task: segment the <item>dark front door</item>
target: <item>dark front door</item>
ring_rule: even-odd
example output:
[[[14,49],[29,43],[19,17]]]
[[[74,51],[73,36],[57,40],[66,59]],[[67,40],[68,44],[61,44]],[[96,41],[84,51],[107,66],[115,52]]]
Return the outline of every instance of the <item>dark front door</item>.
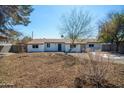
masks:
[[[58,51],[62,51],[61,46],[61,44],[58,44]]]

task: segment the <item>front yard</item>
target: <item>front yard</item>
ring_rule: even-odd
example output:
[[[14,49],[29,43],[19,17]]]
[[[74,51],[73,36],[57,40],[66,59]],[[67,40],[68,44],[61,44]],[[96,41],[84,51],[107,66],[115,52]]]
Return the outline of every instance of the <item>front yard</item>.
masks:
[[[16,87],[75,87],[74,82],[75,78],[79,76],[84,72],[87,71],[84,69],[79,69],[81,66],[81,68],[85,67],[85,64],[83,62],[86,60],[80,60],[76,57],[70,56],[72,55],[68,55],[57,53],[23,53],[21,54],[14,54],[9,56],[1,57],[0,60],[0,84],[13,84],[15,88]],[[110,70],[108,82],[115,85],[121,85],[121,87],[124,87],[124,65],[120,64],[115,64],[114,62],[113,66],[116,73],[113,75]],[[89,84],[87,84],[83,87],[94,87]],[[102,67],[105,63],[100,63]]]

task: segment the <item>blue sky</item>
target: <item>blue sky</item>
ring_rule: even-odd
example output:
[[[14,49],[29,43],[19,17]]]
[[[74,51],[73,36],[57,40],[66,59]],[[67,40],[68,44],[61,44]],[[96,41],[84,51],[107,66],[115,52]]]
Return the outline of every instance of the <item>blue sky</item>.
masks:
[[[54,5],[56,6],[50,5],[35,5],[37,6],[33,6],[34,10],[31,14],[30,18],[31,22],[28,26],[24,27],[25,26],[16,26],[15,29],[21,31],[19,32],[23,32],[24,36],[25,35],[31,36],[33,30],[34,38],[60,38],[60,34],[59,25],[61,21],[60,20],[62,15],[67,13],[71,11],[74,8],[80,8],[84,10],[84,11],[88,11],[93,17],[92,24],[95,29],[91,32],[93,32],[93,36],[96,36],[98,31],[97,28],[97,24],[99,20],[104,18],[108,12],[113,11],[115,11],[122,10],[122,9],[124,6],[116,6],[118,5],[112,6],[83,6],[85,5],[81,6],[71,6],[67,5],[69,6],[63,5],[65,6]]]

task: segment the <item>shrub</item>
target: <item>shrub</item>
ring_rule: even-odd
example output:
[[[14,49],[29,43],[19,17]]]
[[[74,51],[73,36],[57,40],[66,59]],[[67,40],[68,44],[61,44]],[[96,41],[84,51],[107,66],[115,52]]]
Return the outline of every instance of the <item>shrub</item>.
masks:
[[[82,78],[82,81],[81,82],[84,84],[85,81],[85,85],[87,83],[87,85],[92,85],[92,86],[100,88],[99,87],[107,87],[107,84],[110,85],[108,84],[108,81],[107,81],[110,75],[109,75],[110,73],[113,74],[114,73],[114,66],[113,65],[112,62],[110,62],[110,60],[109,60],[109,55],[107,55],[108,56],[108,60],[105,60],[100,56],[100,54],[97,52],[94,56],[91,52],[86,53],[88,54],[88,59],[85,59],[84,57],[83,61],[85,61],[84,64],[80,67],[80,76]],[[84,82],[82,82],[83,80]],[[97,60],[97,61],[96,60]],[[76,79],[75,79],[76,80]],[[107,83],[107,84],[106,84]],[[78,85],[78,84],[77,85]]]

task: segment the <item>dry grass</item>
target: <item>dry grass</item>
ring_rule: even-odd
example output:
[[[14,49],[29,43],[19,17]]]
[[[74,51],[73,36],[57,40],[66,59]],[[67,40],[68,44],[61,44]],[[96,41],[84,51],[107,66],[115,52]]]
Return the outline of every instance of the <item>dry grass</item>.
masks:
[[[81,74],[86,71],[86,69],[82,70],[82,71],[78,68],[82,67],[86,67],[84,66],[87,65],[82,62],[78,62],[80,61],[78,59],[74,57],[69,55],[50,53],[31,53],[27,54],[25,53],[23,54],[17,54],[1,58],[0,61],[0,83],[5,84],[14,84],[16,88],[17,87],[75,87],[74,85],[74,81],[76,77],[80,76]],[[124,65],[114,64],[113,63],[115,71],[119,71],[117,69],[122,72],[115,72],[117,73],[113,75],[113,74],[109,76],[108,81],[113,84],[120,84],[120,85],[124,84],[123,76],[124,66]],[[84,87],[91,87],[93,86],[87,85]],[[101,65],[101,66],[106,63],[100,63]],[[83,72],[81,73],[79,72]]]

